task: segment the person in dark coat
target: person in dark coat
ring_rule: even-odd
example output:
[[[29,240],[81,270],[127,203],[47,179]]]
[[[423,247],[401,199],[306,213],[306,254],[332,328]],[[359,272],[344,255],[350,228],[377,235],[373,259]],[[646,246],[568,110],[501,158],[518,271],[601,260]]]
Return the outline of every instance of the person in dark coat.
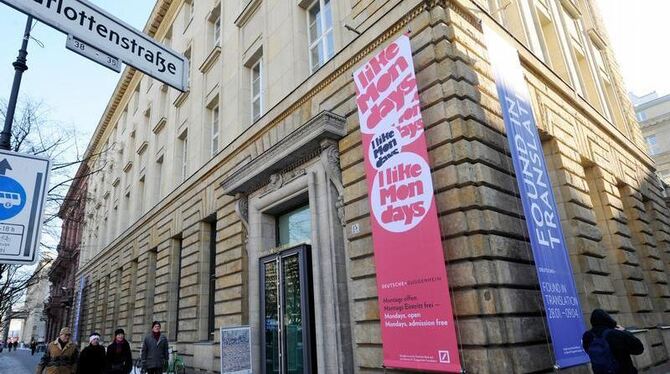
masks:
[[[132,355],[129,343],[125,338],[125,333],[123,329],[117,329],[114,334],[115,334],[114,340],[107,348],[106,360],[107,362],[107,369],[109,374],[129,374],[132,370]]]
[[[34,338],[32,338],[30,343],[31,355],[34,355],[37,347],[37,343]]]
[[[641,341],[632,334],[619,325],[608,313],[601,309],[595,309],[592,313],[590,320],[592,326],[591,330],[584,332],[582,340],[584,350],[588,352],[589,346],[596,336],[600,337],[607,331],[609,331],[606,340],[615,359],[618,363],[619,367],[617,374],[636,374],[638,372],[633,363],[630,355],[641,355],[644,351],[644,347]]]
[[[96,332],[94,332],[90,335],[89,340],[90,344],[82,350],[79,356],[79,362],[77,366],[77,374],[103,374],[105,369],[105,348],[100,343],[100,335]]]
[[[145,336],[141,350],[141,356],[143,368],[147,370],[148,374],[161,374],[168,361],[168,340],[166,336],[161,333],[161,324],[155,320],[152,324],[152,331]]]

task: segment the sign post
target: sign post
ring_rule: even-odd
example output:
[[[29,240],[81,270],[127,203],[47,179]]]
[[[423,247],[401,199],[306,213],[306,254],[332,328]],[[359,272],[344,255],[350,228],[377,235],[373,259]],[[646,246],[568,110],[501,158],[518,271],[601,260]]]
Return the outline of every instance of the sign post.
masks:
[[[25,265],[34,264],[37,260],[37,251],[40,242],[43,208],[47,191],[50,160],[34,156],[5,151],[0,151],[0,263],[21,264]]]
[[[21,48],[17,59],[13,64],[15,70],[15,74],[9,100],[3,129],[0,135],[0,149],[10,150],[11,145],[10,143],[12,126],[17,102],[19,90],[22,78],[23,72],[27,70],[27,47],[33,20],[32,16],[28,16],[26,24]]]

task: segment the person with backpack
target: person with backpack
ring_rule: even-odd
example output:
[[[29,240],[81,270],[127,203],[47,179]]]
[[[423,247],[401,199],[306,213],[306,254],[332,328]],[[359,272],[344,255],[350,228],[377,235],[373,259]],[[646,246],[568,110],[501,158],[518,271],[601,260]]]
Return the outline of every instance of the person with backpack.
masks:
[[[590,320],[592,328],[583,334],[582,342],[584,350],[587,352],[591,360],[591,364],[594,374],[636,374],[638,372],[632,362],[631,355],[641,355],[644,351],[644,347],[641,341],[632,334],[619,325],[608,313],[601,309],[596,309],[592,312]]]

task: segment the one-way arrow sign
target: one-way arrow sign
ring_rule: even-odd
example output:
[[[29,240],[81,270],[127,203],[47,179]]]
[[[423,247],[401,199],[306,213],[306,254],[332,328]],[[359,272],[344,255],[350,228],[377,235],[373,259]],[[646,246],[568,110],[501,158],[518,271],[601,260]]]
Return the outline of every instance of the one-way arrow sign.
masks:
[[[6,171],[8,170],[12,170],[12,168],[10,164],[7,160],[6,158],[1,161],[0,162],[0,175],[5,175]]]

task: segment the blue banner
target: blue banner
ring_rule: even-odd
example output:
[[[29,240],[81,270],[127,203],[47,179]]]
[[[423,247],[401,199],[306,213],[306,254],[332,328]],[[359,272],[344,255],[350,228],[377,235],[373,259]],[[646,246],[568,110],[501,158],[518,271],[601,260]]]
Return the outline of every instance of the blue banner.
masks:
[[[86,282],[86,278],[83,274],[80,279],[79,286],[79,292],[78,290],[75,306],[75,314],[73,324],[73,331],[72,342],[79,342],[80,319],[82,310],[82,305],[83,293],[85,288]]]
[[[485,27],[485,34],[489,56],[494,72],[498,95],[500,101],[510,149],[538,277],[557,368],[564,368],[589,362],[588,356],[582,348],[581,341],[585,326],[570,262],[561,227],[559,215],[545,161],[542,147],[533,113],[528,90],[516,50],[493,31]]]

